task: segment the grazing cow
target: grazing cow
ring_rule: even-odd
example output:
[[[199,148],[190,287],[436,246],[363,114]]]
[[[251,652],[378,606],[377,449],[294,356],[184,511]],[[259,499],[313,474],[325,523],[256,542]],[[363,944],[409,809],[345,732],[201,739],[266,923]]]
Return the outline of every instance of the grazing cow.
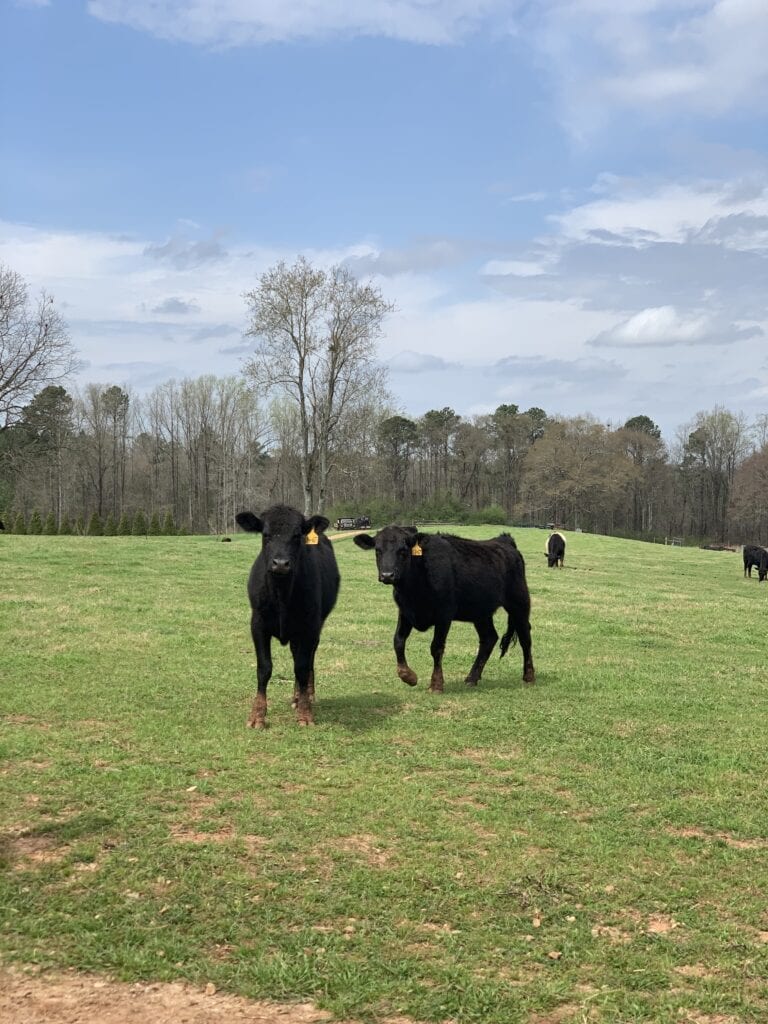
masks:
[[[549,537],[545,546],[545,551],[548,567],[563,566],[566,543],[565,538],[560,532],[553,532]]]
[[[252,567],[248,582],[248,595],[252,610],[251,629],[257,660],[257,690],[249,720],[250,727],[261,728],[265,726],[267,685],[272,673],[271,640],[276,637],[282,645],[290,644],[295,673],[294,704],[299,725],[313,724],[312,703],[314,699],[314,660],[323,624],[336,602],[340,579],[332,544],[322,533],[330,523],[324,516],[316,515],[306,518],[296,509],[283,505],[275,505],[258,517],[250,512],[241,512],[235,517],[239,526],[246,531],[262,533],[262,549]]]
[[[755,545],[744,545],[743,552],[744,576],[749,576],[751,579],[751,571],[753,566],[758,567],[758,581],[764,581],[768,572],[768,552],[765,548]]]
[[[405,645],[413,627],[422,632],[434,627],[431,648],[433,670],[429,690],[442,693],[444,686],[442,661],[446,640],[452,620],[473,622],[479,638],[478,653],[465,681],[469,685],[476,685],[499,636],[492,621],[496,610],[502,605],[508,613],[508,625],[500,645],[501,657],[518,635],[523,653],[523,681],[533,684],[535,677],[531,655],[530,598],[525,576],[524,560],[511,536],[503,534],[492,540],[474,541],[447,534],[430,535],[418,532],[415,527],[387,526],[375,535],[359,534],[353,540],[362,549],[375,549],[379,581],[393,586],[393,595],[399,611],[394,640],[398,676],[409,685],[417,685],[417,676],[406,662]]]

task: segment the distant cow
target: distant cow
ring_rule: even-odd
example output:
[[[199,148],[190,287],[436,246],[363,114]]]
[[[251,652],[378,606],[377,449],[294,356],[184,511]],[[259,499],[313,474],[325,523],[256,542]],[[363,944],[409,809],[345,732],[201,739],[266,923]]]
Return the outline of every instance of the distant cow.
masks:
[[[314,660],[323,624],[335,604],[339,588],[339,574],[332,545],[323,532],[330,523],[324,516],[316,515],[306,518],[296,509],[283,505],[275,505],[258,517],[250,512],[241,512],[235,517],[239,526],[246,531],[262,533],[262,549],[252,567],[248,582],[248,595],[252,610],[251,629],[257,660],[257,690],[249,720],[250,727],[261,728],[265,726],[267,685],[272,673],[271,640],[276,637],[282,645],[290,644],[295,673],[294,704],[299,725],[313,724],[312,703],[314,699]]]
[[[5,530],[5,526],[2,520],[0,520],[0,531],[4,531]]]
[[[751,579],[751,571],[753,566],[758,567],[758,581],[764,581],[768,572],[768,552],[765,548],[755,545],[744,545],[743,552],[744,576],[749,576]]]
[[[545,553],[547,557],[548,567],[563,566],[566,543],[565,538],[560,532],[553,532],[549,537],[545,546]]]
[[[444,685],[442,661],[446,640],[452,620],[473,622],[479,638],[478,653],[465,681],[469,685],[476,685],[499,636],[492,621],[496,610],[502,605],[508,613],[508,625],[500,645],[502,658],[517,635],[523,651],[523,681],[533,684],[535,676],[531,655],[530,598],[525,576],[524,560],[511,536],[504,534],[492,540],[474,541],[447,534],[430,535],[418,532],[415,527],[388,526],[375,535],[359,534],[353,540],[362,549],[375,549],[379,581],[393,586],[393,595],[399,611],[394,640],[398,676],[409,685],[417,685],[417,676],[406,662],[405,645],[413,627],[422,632],[434,627],[431,651],[434,665],[429,690],[442,693]]]

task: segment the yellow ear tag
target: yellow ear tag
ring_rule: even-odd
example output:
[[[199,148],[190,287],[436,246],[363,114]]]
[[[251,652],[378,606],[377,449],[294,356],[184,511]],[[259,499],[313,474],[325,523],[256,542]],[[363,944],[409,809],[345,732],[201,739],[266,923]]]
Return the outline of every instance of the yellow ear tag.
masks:
[[[306,544],[311,545],[317,545],[319,541],[318,535],[313,527],[306,536],[305,540]]]
[[[423,551],[420,545],[417,543],[412,547],[411,552],[413,556],[422,556]]]

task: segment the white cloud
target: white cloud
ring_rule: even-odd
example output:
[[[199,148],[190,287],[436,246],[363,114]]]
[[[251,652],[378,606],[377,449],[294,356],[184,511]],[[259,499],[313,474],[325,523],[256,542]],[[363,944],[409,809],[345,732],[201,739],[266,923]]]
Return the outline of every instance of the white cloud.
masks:
[[[665,347],[679,345],[727,344],[746,339],[762,334],[762,329],[756,325],[744,326],[720,322],[714,317],[705,313],[682,316],[672,305],[644,309],[596,336],[589,344],[601,347]]]
[[[492,15],[507,17],[510,0],[368,0],[364,3],[350,3],[340,0],[190,0],[89,0],[88,11],[103,21],[124,24],[166,39],[208,46],[236,46],[339,35],[380,36],[416,43],[439,45],[455,43],[477,29]]]
[[[762,111],[768,93],[768,22],[764,0],[625,0],[619,4],[609,0],[548,0],[534,7],[526,28],[547,62],[547,67],[560,82],[564,118],[576,136],[587,136],[604,126],[613,113],[626,108],[640,109],[657,121],[680,111],[694,111],[706,117],[720,116],[732,109]]]
[[[642,181],[634,182],[603,178],[599,184],[601,189],[611,188],[611,195],[578,206],[551,219],[567,238],[584,239],[598,231],[604,231],[639,245],[655,241],[682,242],[689,238],[692,232],[701,231],[725,216],[725,206],[733,207],[738,203],[734,183],[711,182],[650,184]],[[738,204],[753,216],[768,216],[768,185],[750,182],[749,198]],[[743,234],[737,245],[743,249],[748,243]],[[764,231],[756,241],[762,247]]]

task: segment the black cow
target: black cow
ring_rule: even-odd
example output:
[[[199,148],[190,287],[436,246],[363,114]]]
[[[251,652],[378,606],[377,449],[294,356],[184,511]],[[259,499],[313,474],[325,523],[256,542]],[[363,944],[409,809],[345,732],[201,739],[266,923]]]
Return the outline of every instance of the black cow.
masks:
[[[478,653],[465,682],[476,686],[499,636],[492,621],[496,610],[502,605],[508,613],[508,627],[500,643],[501,657],[518,635],[523,653],[523,681],[533,684],[535,677],[531,655],[530,598],[525,576],[524,560],[511,536],[503,534],[493,540],[474,541],[447,534],[430,535],[418,532],[415,527],[387,526],[374,536],[359,533],[353,540],[362,549],[375,549],[379,581],[393,586],[393,595],[399,611],[394,641],[398,676],[409,685],[417,685],[417,676],[406,662],[405,645],[413,627],[422,632],[435,627],[430,649],[434,665],[429,690],[441,693],[444,686],[442,659],[451,621],[473,622],[479,637]]]
[[[0,531],[4,531],[5,530],[5,526],[2,520],[0,520]]]
[[[566,542],[564,536],[558,532],[553,532],[548,538],[545,549],[548,567],[563,567]]]
[[[267,685],[272,673],[271,641],[274,636],[283,645],[290,644],[294,665],[295,682],[293,702],[299,725],[313,724],[312,703],[314,699],[314,660],[323,624],[336,603],[340,579],[332,544],[322,533],[330,523],[324,516],[316,515],[306,518],[296,509],[283,505],[275,505],[258,517],[250,512],[241,512],[235,517],[239,526],[246,531],[262,533],[262,549],[252,567],[248,582],[248,595],[252,610],[251,629],[257,660],[257,689],[248,724],[256,729],[265,727]]]
[[[764,581],[768,572],[768,552],[765,548],[755,545],[744,545],[743,552],[744,576],[749,576],[751,579],[751,571],[753,566],[758,567],[758,581]]]

